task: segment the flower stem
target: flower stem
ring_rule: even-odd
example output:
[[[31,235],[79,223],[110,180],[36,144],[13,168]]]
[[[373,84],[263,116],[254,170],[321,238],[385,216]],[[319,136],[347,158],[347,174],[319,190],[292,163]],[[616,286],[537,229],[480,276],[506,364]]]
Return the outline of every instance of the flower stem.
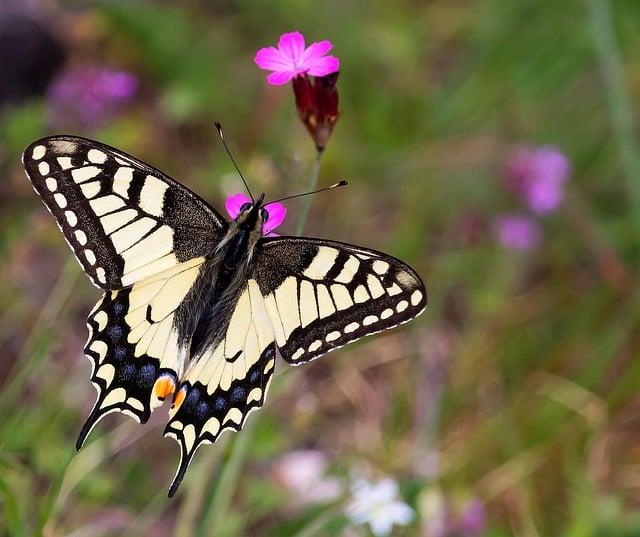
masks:
[[[323,154],[323,150],[317,150],[315,159],[312,166],[308,188],[309,192],[316,189],[319,175],[321,159]],[[298,218],[295,229],[295,234],[299,235],[303,232],[308,216],[311,200],[311,195],[304,198],[302,209]]]
[[[640,183],[638,179],[640,175],[640,157],[638,151],[638,146],[634,136],[635,127],[633,119],[634,113],[624,75],[624,70],[617,45],[613,24],[610,4],[608,0],[586,0],[589,13],[589,19],[597,57],[605,85],[612,125],[627,180],[627,187],[633,207],[633,214],[638,231],[640,231]]]

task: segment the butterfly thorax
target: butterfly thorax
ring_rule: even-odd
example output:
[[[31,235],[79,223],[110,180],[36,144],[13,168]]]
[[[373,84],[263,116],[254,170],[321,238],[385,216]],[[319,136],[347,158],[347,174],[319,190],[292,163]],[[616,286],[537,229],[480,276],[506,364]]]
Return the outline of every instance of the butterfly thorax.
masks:
[[[196,360],[218,343],[223,336],[223,330],[232,313],[234,305],[251,275],[252,267],[251,261],[262,234],[264,219],[264,210],[257,204],[244,208],[235,220],[231,222],[225,236],[213,252],[207,256],[203,267],[194,285],[180,307],[176,316],[176,323],[182,348],[187,349],[186,355],[191,361]]]

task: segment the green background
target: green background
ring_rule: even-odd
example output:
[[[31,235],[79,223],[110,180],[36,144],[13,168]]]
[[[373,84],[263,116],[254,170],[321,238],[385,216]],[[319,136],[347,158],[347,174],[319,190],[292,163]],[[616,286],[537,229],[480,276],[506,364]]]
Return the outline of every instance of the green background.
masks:
[[[72,47],[69,63],[98,62],[130,70],[142,80],[137,98],[111,121],[92,131],[74,130],[126,150],[190,186],[217,207],[241,186],[217,139],[212,121],[219,120],[253,189],[273,197],[300,192],[306,185],[315,150],[296,114],[290,86],[269,87],[252,60],[259,47],[275,44],[280,33],[298,29],[311,41],[330,38],[341,61],[339,86],[341,117],[323,158],[320,185],[346,177],[351,187],[314,197],[305,233],[377,248],[407,260],[425,278],[431,303],[420,319],[386,334],[370,337],[295,371],[281,362],[265,408],[251,416],[248,430],[199,451],[175,500],[165,497],[179,455],[174,442],[161,438],[165,408],[144,427],[118,415],[103,420],[79,455],[73,448],[75,437],[94,399],[89,362],[82,355],[85,316],[99,295],[81,273],[57,229],[29,186],[19,162],[22,149],[36,138],[53,133],[45,99],[35,98],[1,111],[0,130],[0,533],[15,535],[198,535],[243,536],[367,535],[368,528],[350,526],[343,514],[344,499],[305,508],[293,508],[291,494],[273,479],[272,465],[285,453],[306,447],[324,451],[330,460],[330,474],[348,480],[363,469],[370,478],[393,476],[418,516],[409,528],[396,528],[394,535],[428,535],[429,498],[440,494],[455,510],[469,498],[479,498],[487,508],[486,536],[640,536],[640,360],[640,292],[636,275],[640,258],[640,163],[634,122],[640,94],[640,4],[635,0],[437,0],[428,2],[284,1],[47,2],[37,14]],[[542,220],[544,238],[538,250],[523,253],[504,249],[492,238],[491,221],[496,214],[522,211],[521,203],[504,189],[504,162],[519,144],[558,146],[573,163],[566,199],[559,211]],[[282,232],[292,231],[302,202],[292,200]]]

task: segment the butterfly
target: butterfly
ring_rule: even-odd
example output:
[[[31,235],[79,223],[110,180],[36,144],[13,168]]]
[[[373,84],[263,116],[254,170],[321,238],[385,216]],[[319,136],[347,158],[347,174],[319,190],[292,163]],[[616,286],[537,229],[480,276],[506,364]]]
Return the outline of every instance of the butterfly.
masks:
[[[95,424],[109,413],[121,412],[144,424],[155,407],[170,399],[171,407],[164,435],[174,438],[180,446],[180,462],[168,494],[173,497],[199,445],[215,442],[225,429],[240,431],[249,413],[263,405],[278,355],[292,366],[306,363],[364,336],[385,330],[416,317],[426,306],[427,295],[423,282],[412,268],[392,256],[366,248],[329,240],[292,236],[264,236],[263,227],[269,216],[264,195],[242,206],[237,217],[229,222],[195,193],[158,170],[114,148],[92,140],[71,136],[52,136],[34,142],[23,153],[23,164],[32,185],[54,218],[87,276],[104,294],[90,312],[87,323],[89,336],[84,350],[92,365],[91,380],[98,392],[96,402],[80,432],[76,445],[79,450]]]

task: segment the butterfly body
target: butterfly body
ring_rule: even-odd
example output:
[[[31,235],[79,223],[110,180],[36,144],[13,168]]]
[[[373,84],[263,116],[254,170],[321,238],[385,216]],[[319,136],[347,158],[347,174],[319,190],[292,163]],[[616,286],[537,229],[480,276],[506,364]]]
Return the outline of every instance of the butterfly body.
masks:
[[[224,430],[240,430],[250,412],[263,405],[278,355],[291,365],[303,364],[361,337],[401,324],[417,316],[426,306],[426,292],[419,276],[405,263],[375,250],[322,239],[263,236],[270,204],[263,205],[264,196],[242,207],[237,217],[229,223],[201,198],[163,173],[118,150],[94,141],[68,135],[40,139],[25,150],[23,161],[32,185],[56,220],[78,260],[95,285],[106,291],[88,316],[89,337],[84,351],[92,363],[91,379],[98,391],[97,401],[78,437],[78,449],[97,422],[110,412],[121,412],[145,423],[154,409],[167,399],[173,401],[165,434],[179,441],[182,459],[169,492],[173,496],[198,446],[215,442]]]

